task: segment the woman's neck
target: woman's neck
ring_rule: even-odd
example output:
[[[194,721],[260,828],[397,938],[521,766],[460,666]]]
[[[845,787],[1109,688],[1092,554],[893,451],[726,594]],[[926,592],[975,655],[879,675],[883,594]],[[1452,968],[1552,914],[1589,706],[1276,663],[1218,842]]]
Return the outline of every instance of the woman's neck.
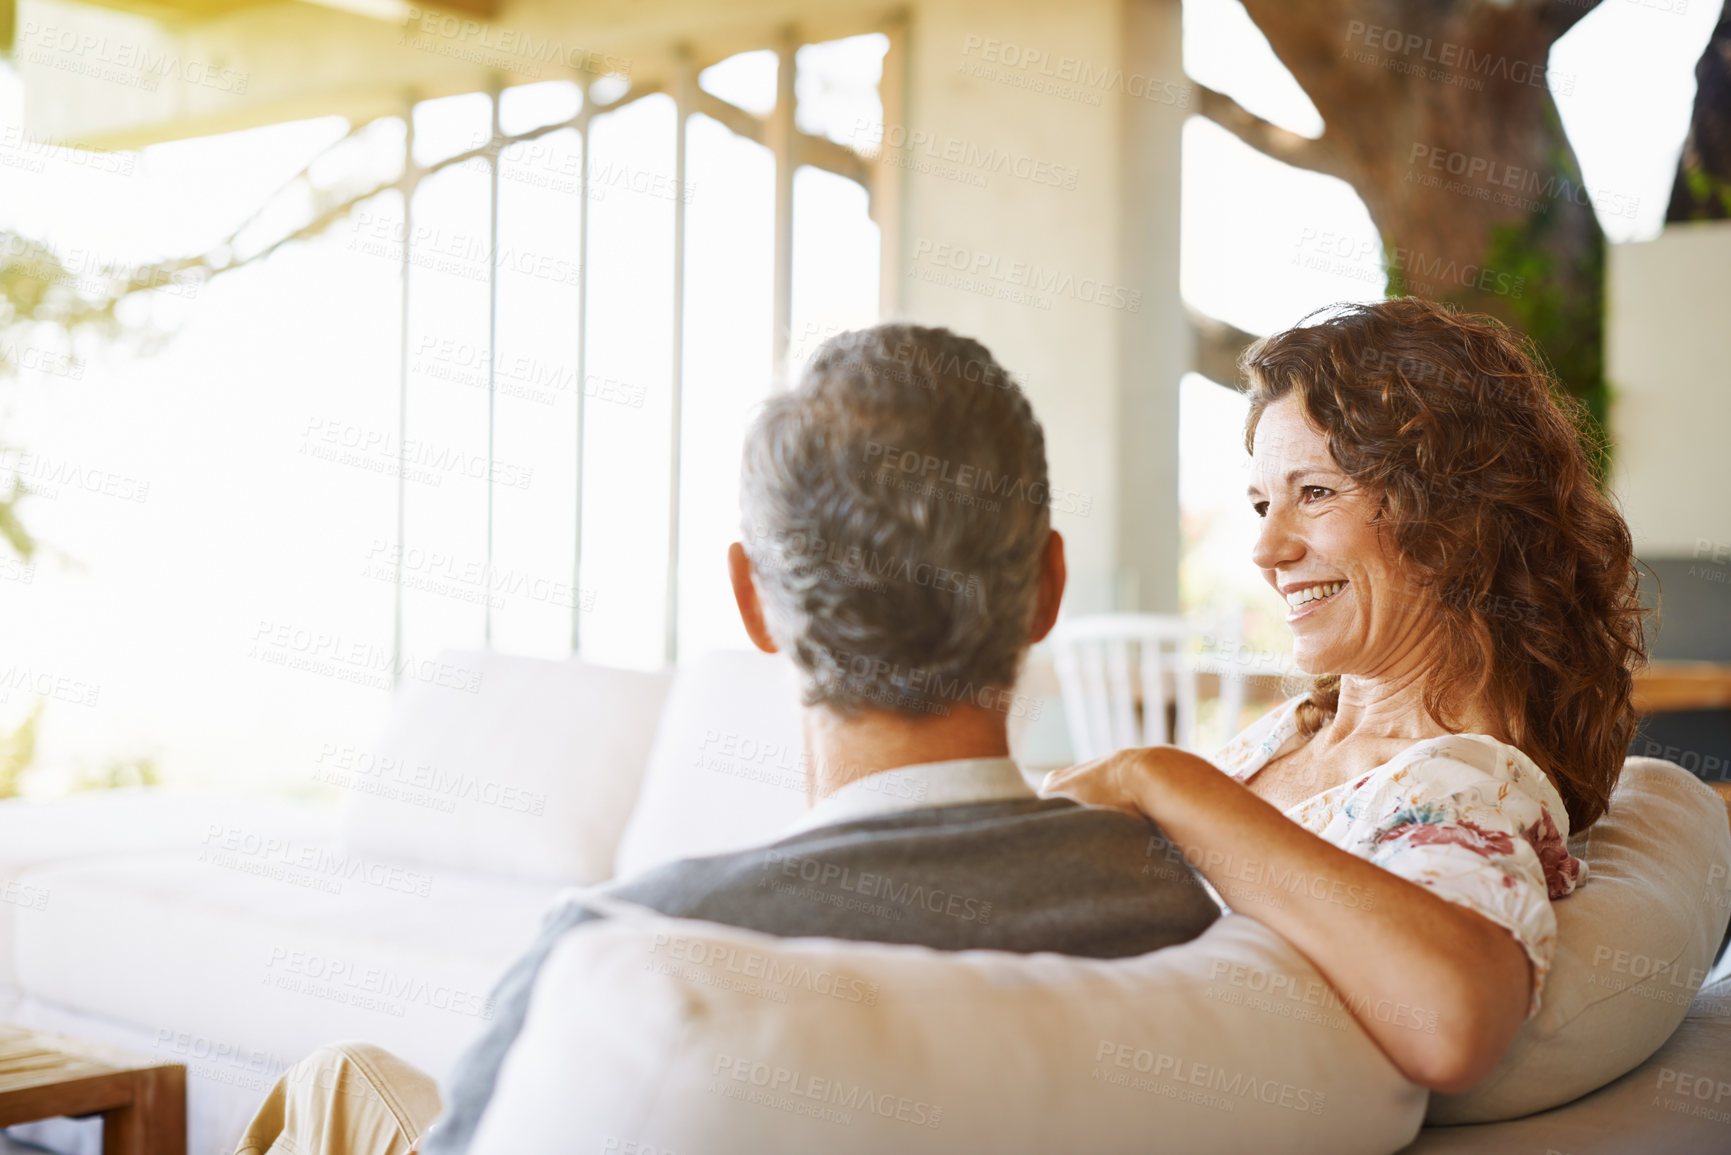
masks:
[[[1459,705],[1454,727],[1446,727],[1429,713],[1424,702],[1428,669],[1410,669],[1378,677],[1346,675],[1341,677],[1338,707],[1321,736],[1330,747],[1349,742],[1390,741],[1413,742],[1457,732],[1486,733],[1502,739],[1501,726],[1477,702]]]

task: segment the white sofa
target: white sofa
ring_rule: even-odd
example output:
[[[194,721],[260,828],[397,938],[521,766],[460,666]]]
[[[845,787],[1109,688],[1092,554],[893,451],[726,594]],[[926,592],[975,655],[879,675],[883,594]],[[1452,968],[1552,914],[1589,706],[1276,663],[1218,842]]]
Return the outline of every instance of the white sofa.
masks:
[[[792,673],[781,661],[754,654],[714,654],[670,677],[490,654],[464,654],[461,664],[481,671],[480,691],[413,685],[400,696],[387,732],[369,749],[327,751],[318,770],[344,796],[338,807],[131,790],[50,803],[0,802],[0,1018],[112,1042],[188,1064],[191,1155],[223,1154],[276,1074],[318,1044],[344,1038],[368,1038],[439,1074],[488,1018],[487,991],[535,932],[541,913],[558,892],[672,859],[770,840],[806,806]],[[1626,777],[1624,792],[1641,805],[1620,806],[1576,852],[1588,854],[1601,879],[1558,909],[1601,895],[1646,963],[1626,974],[1630,951],[1601,928],[1576,930],[1576,990],[1554,975],[1547,1005],[1492,1080],[1496,1094],[1432,1105],[1433,1120],[1466,1123],[1521,1114],[1564,1102],[1642,1062],[1681,1022],[1717,946],[1731,902],[1731,832],[1700,817],[1704,788],[1679,770],[1652,763]],[[1695,887],[1676,903],[1654,902],[1641,880],[1653,842],[1690,848],[1672,888]],[[1621,1036],[1621,1053],[1566,1067],[1573,1033],[1589,1029]],[[1630,842],[1616,820],[1637,809],[1662,821]],[[1388,1093],[1415,1130],[1424,1103],[1390,1082]],[[94,1149],[87,1125],[80,1139],[64,1128],[32,1132]],[[1710,916],[1680,914],[1707,897]]]

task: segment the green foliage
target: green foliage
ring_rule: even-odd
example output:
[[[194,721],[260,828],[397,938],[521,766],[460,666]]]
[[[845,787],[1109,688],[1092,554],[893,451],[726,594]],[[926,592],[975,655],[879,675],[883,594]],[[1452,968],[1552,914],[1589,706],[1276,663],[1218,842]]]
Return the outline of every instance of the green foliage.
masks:
[[[87,791],[158,785],[162,779],[154,756],[145,755],[131,758],[110,759],[99,767],[79,769],[69,788],[74,791]]]
[[[20,779],[34,762],[36,751],[38,724],[46,703],[46,699],[38,698],[30,712],[16,728],[0,738],[0,798],[17,796]]]

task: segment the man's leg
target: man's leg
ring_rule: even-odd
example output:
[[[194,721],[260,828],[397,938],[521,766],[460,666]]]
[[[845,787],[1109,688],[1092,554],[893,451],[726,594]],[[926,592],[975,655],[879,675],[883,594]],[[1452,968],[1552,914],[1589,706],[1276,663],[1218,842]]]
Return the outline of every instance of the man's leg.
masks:
[[[434,1079],[381,1048],[366,1043],[346,1042],[321,1047],[281,1076],[250,1123],[237,1149],[237,1155],[407,1155],[442,1107]]]

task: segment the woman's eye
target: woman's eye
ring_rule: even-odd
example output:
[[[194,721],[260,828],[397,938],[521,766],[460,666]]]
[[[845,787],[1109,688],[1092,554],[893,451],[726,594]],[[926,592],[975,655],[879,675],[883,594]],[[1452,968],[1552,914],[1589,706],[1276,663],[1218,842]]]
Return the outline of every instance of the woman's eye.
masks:
[[[1316,486],[1306,486],[1301,488],[1301,499],[1308,503],[1329,495],[1333,492],[1325,487]]]
[[[1260,518],[1266,518],[1269,503],[1266,501],[1254,502],[1252,507],[1255,514]]]

